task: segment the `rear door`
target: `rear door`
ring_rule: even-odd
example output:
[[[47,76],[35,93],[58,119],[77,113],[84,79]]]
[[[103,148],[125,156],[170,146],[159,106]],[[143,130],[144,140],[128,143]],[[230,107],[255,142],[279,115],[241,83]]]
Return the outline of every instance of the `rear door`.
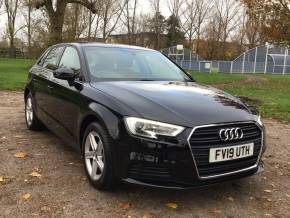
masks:
[[[56,46],[58,47],[53,47],[41,61],[37,64],[36,69],[33,70],[34,77],[33,82],[35,93],[35,97],[37,105],[37,114],[42,121],[47,125],[50,126],[51,122],[51,118],[50,117],[52,116],[51,111],[50,105],[52,90],[53,84],[52,80],[53,76],[53,70],[57,69],[58,64],[59,60],[64,48],[63,46]]]

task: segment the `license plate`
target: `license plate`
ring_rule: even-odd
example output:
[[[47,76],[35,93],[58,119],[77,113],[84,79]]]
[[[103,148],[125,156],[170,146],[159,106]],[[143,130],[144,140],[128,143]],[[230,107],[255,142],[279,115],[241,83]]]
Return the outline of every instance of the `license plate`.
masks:
[[[209,157],[209,161],[210,163],[226,161],[244,158],[247,157],[253,156],[254,150],[254,143],[247,143],[249,144],[245,144],[234,146],[223,147],[215,148],[211,148],[210,150]]]

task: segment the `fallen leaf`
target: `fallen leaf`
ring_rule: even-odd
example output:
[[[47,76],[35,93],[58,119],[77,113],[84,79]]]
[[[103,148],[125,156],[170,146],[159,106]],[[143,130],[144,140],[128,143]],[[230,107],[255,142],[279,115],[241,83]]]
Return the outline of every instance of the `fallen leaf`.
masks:
[[[142,218],[150,218],[151,216],[151,215],[147,213],[143,215]]]
[[[21,195],[22,199],[27,200],[32,196],[28,193],[25,193],[27,194],[23,194],[22,197]]]
[[[42,206],[44,207],[41,207],[41,211],[47,211],[45,212],[52,210],[48,207],[46,206]]]
[[[228,197],[227,199],[232,202],[234,202],[234,198],[232,197]]]
[[[267,216],[272,217],[272,214],[266,213],[263,215]]]
[[[286,194],[287,197],[290,198],[290,194]]]
[[[0,182],[4,182],[4,177],[0,176]]]
[[[174,203],[168,203],[165,205],[169,208],[176,209],[178,208],[178,204]]]
[[[16,152],[18,153],[14,154],[14,157],[19,158],[25,158],[27,155],[27,153],[23,152]]]
[[[120,203],[119,206],[119,207],[123,209],[127,209],[130,208],[130,203],[126,203],[128,202],[124,203]]]
[[[264,192],[269,193],[273,192],[272,191],[268,189],[267,189],[265,190],[264,191]]]
[[[42,176],[39,172],[35,171],[33,171],[30,175],[30,176],[35,177],[41,177]]]
[[[214,213],[221,214],[223,212],[220,210],[214,210]]]

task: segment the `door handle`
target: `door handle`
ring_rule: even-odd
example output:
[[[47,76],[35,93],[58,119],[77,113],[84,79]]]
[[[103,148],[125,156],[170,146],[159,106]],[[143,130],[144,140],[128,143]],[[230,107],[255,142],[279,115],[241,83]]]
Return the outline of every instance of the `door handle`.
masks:
[[[53,86],[48,85],[47,87],[50,89],[53,89]]]

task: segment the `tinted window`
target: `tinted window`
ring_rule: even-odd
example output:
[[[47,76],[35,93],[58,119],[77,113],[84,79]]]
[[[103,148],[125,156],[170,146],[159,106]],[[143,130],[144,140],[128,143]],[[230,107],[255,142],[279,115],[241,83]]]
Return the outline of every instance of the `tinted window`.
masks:
[[[50,50],[46,50],[45,53],[44,52],[41,58],[37,63],[38,65],[43,66],[44,61],[46,57]]]
[[[63,47],[55,47],[57,48],[53,48],[49,53],[45,59],[43,63],[43,67],[48,68],[46,69],[56,70],[57,68],[58,61],[63,49]]]
[[[88,63],[90,74],[93,80],[161,80],[165,80],[180,81],[189,80],[188,76],[174,64],[160,53],[156,51],[136,49],[121,48],[99,47],[85,47],[85,55]]]
[[[80,64],[79,57],[77,51],[77,50],[72,47],[67,47],[64,52],[59,64],[59,68],[68,68],[72,69],[75,73],[79,73],[80,71]]]

